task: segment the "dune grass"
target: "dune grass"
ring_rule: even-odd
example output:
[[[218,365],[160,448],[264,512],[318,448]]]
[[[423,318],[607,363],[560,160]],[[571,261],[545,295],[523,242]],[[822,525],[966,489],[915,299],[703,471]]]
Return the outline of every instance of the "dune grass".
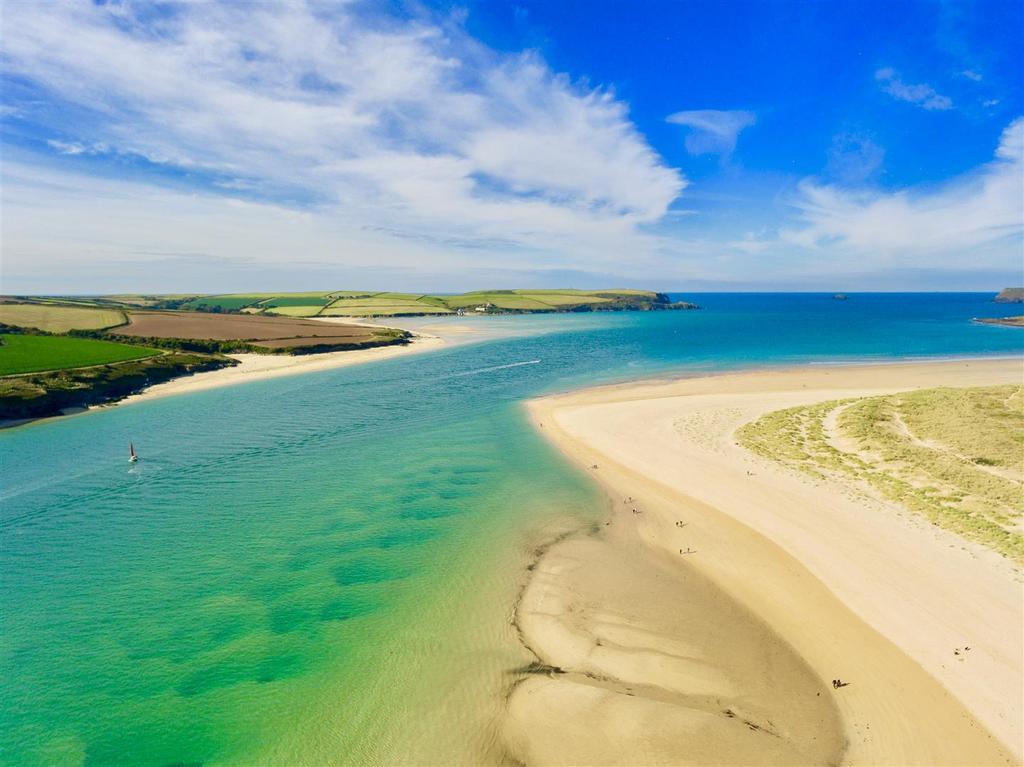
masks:
[[[783,462],[809,474],[824,477],[840,476],[865,483],[884,497],[900,503],[934,523],[987,546],[1022,564],[1024,559],[1024,386],[944,388],[914,391],[896,395],[834,401],[776,411],[742,427],[737,433],[741,444],[761,456]]]

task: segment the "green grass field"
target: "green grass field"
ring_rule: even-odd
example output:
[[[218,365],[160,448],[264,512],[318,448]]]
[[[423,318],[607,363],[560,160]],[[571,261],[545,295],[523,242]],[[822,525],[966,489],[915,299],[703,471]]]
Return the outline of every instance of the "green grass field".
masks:
[[[479,306],[489,304],[491,309],[499,311],[544,312],[563,310],[568,307],[585,306],[597,307],[617,301],[655,301],[656,294],[650,291],[628,290],[588,291],[567,289],[537,290],[523,289],[478,291],[457,295],[424,295],[388,292],[369,295],[347,296],[337,293],[338,299],[318,313],[327,316],[383,316],[414,313],[435,314],[454,312],[459,309],[472,310]]]
[[[262,313],[291,317],[312,317],[318,315],[324,307],[321,305],[288,305],[286,306],[275,306],[267,309]],[[248,308],[242,311],[248,313],[260,313],[258,309]]]
[[[74,329],[92,330],[116,326],[125,323],[125,314],[115,309],[108,309],[38,303],[40,304],[0,304],[0,323],[13,326],[39,329],[49,332],[62,333]]]
[[[35,297],[26,299],[27,303],[42,307],[48,305],[56,309],[76,307],[82,310],[106,311],[129,310],[145,304],[160,309],[229,313],[236,312],[283,315],[293,317],[336,316],[381,316],[454,313],[461,309],[470,312],[485,304],[489,312],[550,312],[595,309],[634,309],[697,308],[668,302],[667,298],[651,291],[620,289],[590,291],[573,289],[493,289],[476,291],[457,295],[434,295],[394,292],[341,290],[282,293],[258,293],[195,295],[76,297],[61,298]]]
[[[401,306],[405,305],[410,306],[417,306],[421,304],[416,297],[408,298],[400,298],[376,295],[371,297],[347,298],[339,299],[330,304],[331,308],[347,306]]]
[[[258,303],[263,300],[273,298],[273,294],[249,295],[201,296],[183,304],[181,308],[192,310],[203,308],[218,308],[225,311],[234,311]]]
[[[452,312],[445,308],[418,303],[410,303],[408,304],[352,305],[345,305],[337,307],[332,306],[322,311],[319,316],[373,316],[377,317],[386,316],[423,314],[451,314]]]
[[[552,304],[540,301],[528,295],[510,294],[483,293],[469,296],[454,296],[446,298],[446,303],[452,308],[472,308],[484,304],[491,304],[498,309],[521,310],[550,311],[554,308]]]
[[[261,301],[258,305],[266,308],[289,307],[321,307],[330,303],[334,299],[326,293],[316,293],[300,294],[276,295],[272,298]]]
[[[90,339],[60,336],[38,336],[1,334],[0,339],[0,376],[83,367],[151,357],[162,352],[151,348]]]
[[[935,524],[982,543],[1024,564],[1024,502],[1024,387],[1008,386],[960,389],[944,388],[914,391],[897,395],[828,402],[773,412],[739,429],[740,443],[759,455],[780,461],[812,475],[845,477],[863,483],[884,497],[898,502]],[[836,427],[827,425],[831,413]]]
[[[561,295],[582,297],[599,295],[612,296],[638,296],[654,298],[656,293],[652,291],[633,289],[581,290],[577,289],[562,289],[558,288],[544,289],[535,289],[487,290],[471,291],[463,295],[496,294],[508,294],[537,296],[550,295]]]

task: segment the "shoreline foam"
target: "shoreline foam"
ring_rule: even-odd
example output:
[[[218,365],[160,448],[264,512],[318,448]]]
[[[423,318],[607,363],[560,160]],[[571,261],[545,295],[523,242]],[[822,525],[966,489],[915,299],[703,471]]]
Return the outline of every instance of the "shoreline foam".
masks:
[[[1014,764],[1020,760],[1021,575],[1004,559],[880,503],[874,504],[831,482],[815,482],[750,455],[734,444],[732,430],[762,413],[806,402],[940,385],[975,385],[1020,380],[1020,359],[777,370],[605,387],[535,400],[528,405],[538,429],[575,462],[588,469],[614,500],[610,528],[556,544],[535,567],[518,612],[531,646],[561,673],[525,680],[510,702],[506,739],[525,761],[577,761],[590,755],[587,739],[599,744],[616,721],[631,724],[611,740],[652,743],[643,722],[660,722],[688,735],[633,754],[632,762],[729,762],[728,751],[696,752],[679,705],[666,698],[708,684],[723,697],[729,695],[729,667],[709,665],[724,674],[708,681],[708,645],[685,648],[687,638],[651,629],[679,605],[650,603],[651,582],[629,569],[644,558],[674,569],[681,604],[702,593],[693,584],[709,584],[726,596],[730,611],[739,606],[762,620],[781,649],[802,659],[839,710],[846,764]],[[741,745],[733,732],[735,721],[723,708],[704,712],[701,743]],[[789,710],[796,699],[781,695],[776,707],[788,717],[790,741],[799,746],[801,726],[816,714]],[[607,614],[616,614],[621,648],[629,661],[607,659]],[[558,718],[575,722],[572,728],[551,725],[552,695],[573,711]],[[572,677],[596,673],[606,685],[599,695]],[[764,676],[747,668],[739,690],[757,689]],[[743,621],[735,621],[715,634],[728,646]],[[617,597],[599,584],[608,572],[617,573]],[[789,764],[795,757],[763,750],[764,761]],[[827,682],[838,677],[851,685],[835,690]],[[766,750],[781,739],[764,737]],[[764,729],[756,711],[748,720]]]

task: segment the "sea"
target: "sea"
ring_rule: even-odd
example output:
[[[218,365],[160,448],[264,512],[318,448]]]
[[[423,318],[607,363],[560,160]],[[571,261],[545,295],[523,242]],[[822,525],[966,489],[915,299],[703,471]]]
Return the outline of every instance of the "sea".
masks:
[[[511,616],[536,551],[560,531],[593,525],[608,510],[603,496],[536,433],[525,416],[523,401],[544,394],[641,378],[702,375],[749,368],[992,356],[1024,356],[1024,329],[976,324],[970,319],[1022,313],[1019,306],[992,303],[992,294],[853,294],[839,301],[830,294],[684,294],[702,310],[429,319],[478,331],[436,352],[99,409],[0,431],[0,764],[19,765],[475,764],[504,758],[500,726],[505,696],[533,659],[520,645]],[[130,440],[142,460],[127,462]]]

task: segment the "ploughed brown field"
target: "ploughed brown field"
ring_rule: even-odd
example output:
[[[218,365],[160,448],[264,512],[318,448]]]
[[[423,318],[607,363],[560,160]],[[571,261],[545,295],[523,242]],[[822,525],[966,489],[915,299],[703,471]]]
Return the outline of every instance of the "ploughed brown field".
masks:
[[[300,319],[239,314],[230,314],[160,312],[133,312],[129,314],[130,325],[116,329],[116,334],[154,338],[205,339],[222,341],[237,340],[268,348],[287,348],[325,344],[348,344],[371,343],[378,340],[374,334],[375,328],[352,325],[336,325]]]

